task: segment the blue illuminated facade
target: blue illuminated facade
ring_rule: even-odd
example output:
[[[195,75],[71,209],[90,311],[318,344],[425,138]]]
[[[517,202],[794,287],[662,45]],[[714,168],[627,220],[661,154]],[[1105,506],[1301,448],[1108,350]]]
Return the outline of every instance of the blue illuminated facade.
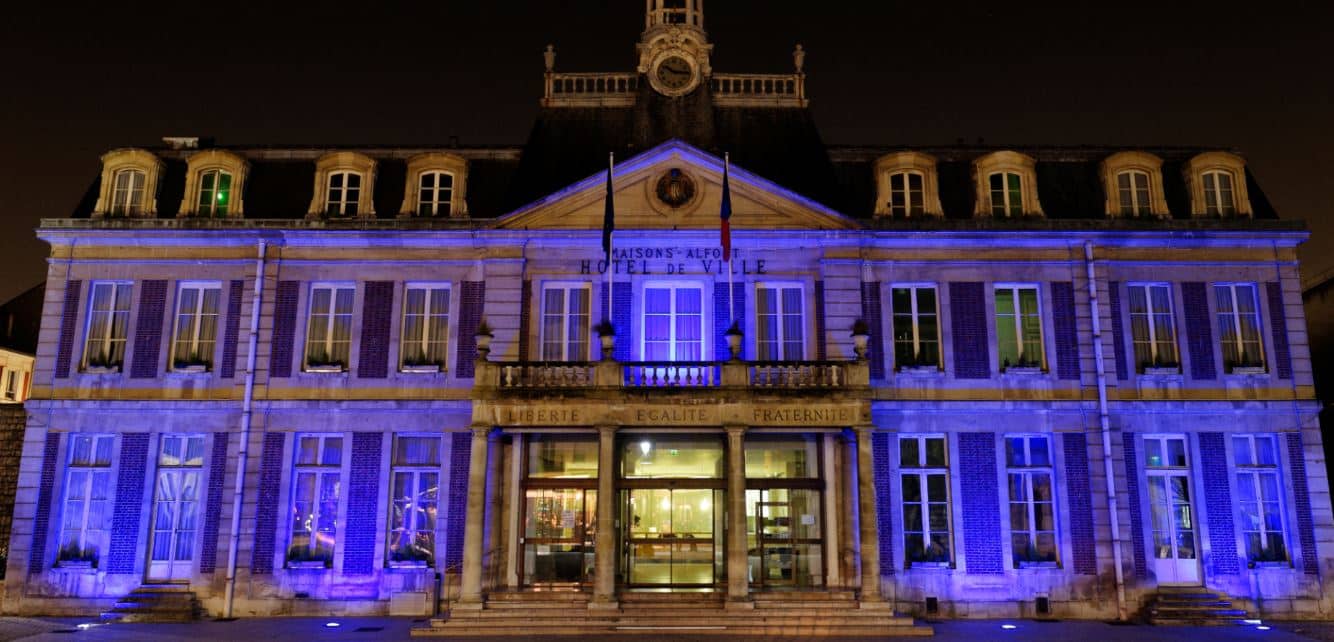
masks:
[[[1206,586],[1263,615],[1328,617],[1325,584],[1334,533],[1295,253],[1305,227],[1278,218],[1239,154],[1213,149],[828,146],[820,141],[806,101],[802,51],[791,75],[731,75],[713,72],[700,14],[651,9],[634,74],[560,74],[549,51],[542,111],[522,147],[229,148],[190,138],[107,153],[90,196],[70,218],[43,219],[37,235],[52,248],[8,562],[4,611],[19,614],[95,613],[141,585],[188,586],[211,615],[431,614],[438,604],[477,610],[498,594],[567,591],[609,609],[632,593],[700,592],[737,606],[777,593],[835,593],[901,612],[966,617],[1033,615],[1043,597],[1057,616],[1109,618],[1136,612],[1165,586]],[[724,154],[728,154],[733,254],[725,263],[718,242]],[[610,263],[600,247],[610,150],[617,222]]]

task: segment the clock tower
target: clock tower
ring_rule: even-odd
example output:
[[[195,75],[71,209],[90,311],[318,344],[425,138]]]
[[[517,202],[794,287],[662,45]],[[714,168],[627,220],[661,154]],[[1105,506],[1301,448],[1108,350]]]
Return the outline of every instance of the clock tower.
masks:
[[[646,76],[653,89],[666,96],[677,97],[691,93],[708,80],[712,73],[710,58],[712,47],[703,28],[703,0],[646,0],[645,28],[637,48],[639,56],[638,72]]]

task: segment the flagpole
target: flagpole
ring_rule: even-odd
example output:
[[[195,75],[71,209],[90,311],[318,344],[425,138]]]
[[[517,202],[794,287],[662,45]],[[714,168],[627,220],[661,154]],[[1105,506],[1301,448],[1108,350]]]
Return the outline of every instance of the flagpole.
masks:
[[[735,316],[734,298],[733,267],[731,261],[731,256],[726,256],[724,260],[728,267],[728,310],[730,323],[729,328],[737,323]],[[730,172],[730,153],[725,153],[724,159],[725,163],[725,175]],[[729,246],[724,250],[730,255],[731,251],[731,245],[729,241]]]
[[[607,295],[606,315],[604,318],[607,323],[611,323],[612,318],[613,294],[612,288],[613,280],[612,276],[613,268],[612,257],[613,253],[612,242],[614,231],[608,231],[607,236],[606,267],[605,271]],[[610,193],[612,183],[611,179],[614,168],[614,152],[609,152],[608,185],[609,194],[607,198],[611,198]],[[615,331],[624,332],[624,329],[615,329]]]

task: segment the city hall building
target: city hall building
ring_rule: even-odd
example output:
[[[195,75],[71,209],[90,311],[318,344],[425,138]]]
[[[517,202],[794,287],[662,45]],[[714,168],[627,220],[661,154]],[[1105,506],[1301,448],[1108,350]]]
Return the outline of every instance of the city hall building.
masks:
[[[560,73],[549,47],[539,116],[524,146],[316,147],[227,146],[189,137],[104,154],[101,174],[70,218],[43,219],[37,235],[51,247],[41,333],[32,381],[3,603],[6,613],[98,613],[144,587],[179,586],[212,615],[466,613],[550,599],[581,612],[616,611],[655,600],[715,601],[732,618],[768,604],[849,603],[854,610],[963,617],[1040,615],[1098,618],[1132,616],[1173,586],[1216,592],[1254,615],[1312,617],[1334,614],[1324,579],[1334,568],[1334,534],[1295,252],[1308,235],[1300,222],[1280,219],[1237,152],[1196,148],[835,146],[823,142],[809,108],[800,46],[786,75],[717,72],[697,0],[650,0],[636,57],[623,73]],[[719,242],[725,184],[732,211],[730,255]],[[602,245],[608,191],[615,202],[610,261]]]

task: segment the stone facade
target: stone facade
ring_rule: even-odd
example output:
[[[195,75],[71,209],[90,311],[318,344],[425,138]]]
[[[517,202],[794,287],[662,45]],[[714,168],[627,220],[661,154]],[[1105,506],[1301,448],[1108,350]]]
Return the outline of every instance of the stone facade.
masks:
[[[813,136],[802,82],[749,96],[744,88],[805,78],[713,75],[701,26],[652,23],[644,32],[648,68],[564,96],[568,77],[550,70],[542,120],[523,148],[226,149],[227,167],[211,167],[188,146],[108,154],[102,184],[151,171],[155,203],[117,211],[120,191],[99,186],[108,207],[43,221],[38,233],[52,251],[20,460],[3,609],[12,614],[92,613],[146,582],[189,585],[210,614],[387,614],[407,604],[479,608],[494,591],[586,590],[601,609],[637,588],[712,590],[736,609],[772,589],[854,593],[866,607],[921,613],[929,600],[950,617],[1029,616],[1044,597],[1058,617],[1112,618],[1132,614],[1165,584],[1205,585],[1266,616],[1329,616],[1323,576],[1334,569],[1334,529],[1294,250],[1307,236],[1301,225],[1278,220],[1236,155],[1215,150],[1157,150],[1152,212],[1110,212],[1099,169],[1121,149],[916,149],[910,175],[876,175],[900,149],[826,147]],[[1181,169],[1253,182],[1227,216],[1199,217]],[[204,174],[229,168],[247,209],[208,219],[175,202],[199,203]],[[654,87],[681,82],[670,58],[689,55],[695,88],[677,97]],[[723,197],[732,207],[730,248],[718,246]],[[608,200],[616,213],[609,254],[601,243]],[[934,191],[914,210],[912,184]],[[606,148],[631,150],[606,170]],[[677,471],[656,477],[643,461]]]

